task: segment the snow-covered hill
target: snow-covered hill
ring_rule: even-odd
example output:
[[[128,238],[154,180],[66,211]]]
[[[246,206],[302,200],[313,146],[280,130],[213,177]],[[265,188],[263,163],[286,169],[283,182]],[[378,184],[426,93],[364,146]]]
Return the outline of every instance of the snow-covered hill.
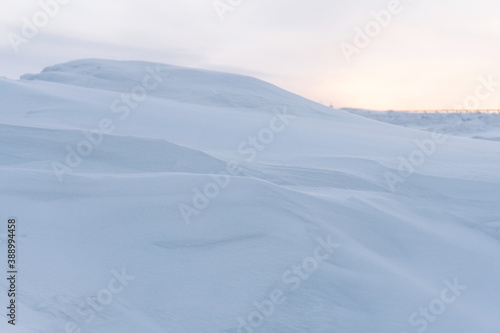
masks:
[[[445,133],[450,135],[467,137],[477,139],[500,141],[500,113],[472,112],[440,113],[436,112],[422,113],[407,112],[383,111],[385,112],[356,109],[343,109],[343,110],[372,119],[401,126],[427,131]]]
[[[3,225],[0,234],[1,248],[6,249],[8,217],[18,218],[18,318],[14,329],[1,312],[0,332],[159,332],[192,333],[253,332],[298,333],[433,332],[446,333],[498,333],[500,300],[495,294],[500,274],[500,143],[440,135],[387,124],[325,107],[253,78],[150,63],[97,60],[80,60],[48,68],[38,75],[25,75],[20,81],[0,79],[0,197]],[[8,306],[7,292],[1,292],[0,304]],[[0,289],[8,290],[8,280],[2,279]]]

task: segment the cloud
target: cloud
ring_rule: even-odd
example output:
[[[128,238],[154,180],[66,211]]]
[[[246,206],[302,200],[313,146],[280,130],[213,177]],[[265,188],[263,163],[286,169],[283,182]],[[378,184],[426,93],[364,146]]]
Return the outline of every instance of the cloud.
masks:
[[[346,63],[338,44],[353,39],[356,28],[363,28],[366,23],[373,19],[371,12],[387,9],[389,1],[379,0],[360,0],[352,2],[337,0],[298,1],[278,0],[245,0],[228,13],[224,21],[220,20],[211,0],[146,0],[142,2],[111,0],[105,2],[94,0],[72,1],[63,6],[61,10],[18,55],[11,51],[7,37],[0,40],[1,51],[0,75],[16,77],[27,72],[37,72],[48,65],[80,58],[101,58],[142,60],[213,69],[223,69],[242,74],[252,74],[312,99],[340,106],[372,108],[407,108],[413,106],[417,89],[419,107],[437,108],[446,106],[444,99],[437,96],[435,89],[440,89],[442,93],[459,91],[461,82],[473,82],[477,77],[495,69],[500,49],[496,42],[500,28],[495,14],[500,4],[489,0],[438,0],[402,1],[406,10],[394,19],[351,64]],[[25,0],[4,4],[0,17],[3,23],[0,34],[21,30],[23,17],[31,18],[40,8],[38,1]]]

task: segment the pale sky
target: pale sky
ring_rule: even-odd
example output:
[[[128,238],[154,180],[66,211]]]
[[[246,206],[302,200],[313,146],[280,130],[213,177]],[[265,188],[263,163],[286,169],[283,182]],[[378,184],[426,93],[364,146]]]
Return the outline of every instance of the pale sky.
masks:
[[[176,65],[226,71],[254,76],[316,101],[338,107],[352,107],[381,110],[448,109],[464,103],[482,108],[500,108],[500,19],[500,0],[399,0],[357,0],[140,0],[61,0],[52,17],[44,14],[40,3],[53,3],[57,0],[3,0],[0,12],[0,55],[0,75],[17,79],[21,74],[38,72],[46,66],[82,58],[97,58],[152,61]],[[368,29],[371,35],[361,43],[353,43],[359,32]],[[35,33],[26,28],[23,36],[24,18],[40,27]],[[214,2],[233,10],[224,12],[224,21],[214,7]],[[353,51],[349,63],[342,50],[348,43]],[[372,11],[388,13],[376,24]],[[17,39],[17,54],[10,40],[15,34],[24,40]],[[493,81],[487,88],[483,81]]]

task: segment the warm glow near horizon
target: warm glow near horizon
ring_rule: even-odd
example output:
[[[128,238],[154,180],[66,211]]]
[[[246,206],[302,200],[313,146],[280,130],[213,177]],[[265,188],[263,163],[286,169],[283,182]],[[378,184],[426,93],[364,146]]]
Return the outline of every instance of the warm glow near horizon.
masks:
[[[448,109],[457,107],[489,109],[500,108],[500,73],[497,69],[500,57],[500,22],[497,17],[500,7],[500,2],[491,0],[360,0],[348,3],[339,0],[297,1],[233,1],[234,6],[214,8],[214,4],[222,1],[147,0],[134,5],[130,2],[89,0],[84,2],[61,0],[60,8],[34,35],[18,46],[18,54],[12,47],[12,34],[22,36],[26,17],[30,22],[43,9],[38,1],[25,0],[4,5],[0,14],[2,39],[0,45],[2,56],[0,75],[15,78],[27,72],[38,72],[45,66],[81,58],[102,58],[144,60],[239,73],[257,77],[327,105],[382,110]],[[45,0],[41,3],[52,3],[57,0]]]

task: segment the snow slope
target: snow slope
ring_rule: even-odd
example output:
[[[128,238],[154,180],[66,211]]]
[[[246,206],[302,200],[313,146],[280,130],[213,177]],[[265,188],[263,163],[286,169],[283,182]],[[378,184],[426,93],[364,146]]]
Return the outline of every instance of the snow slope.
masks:
[[[386,111],[382,112],[357,109],[342,109],[345,111],[379,121],[416,129],[430,131],[435,131],[451,135],[467,137],[477,139],[500,141],[500,113],[492,113],[470,112],[466,113],[462,112],[450,113],[420,113],[408,112]]]
[[[353,333],[380,332],[498,333],[500,300],[495,294],[500,274],[500,143],[449,136],[445,138],[327,108],[253,78],[142,62],[122,62],[92,59],[76,61],[47,68],[40,74],[23,76],[19,81],[0,79],[0,198],[2,219],[18,218],[19,273],[18,318],[14,329],[1,312],[0,332],[193,332]],[[3,222],[0,237],[4,250],[8,232]],[[9,304],[6,292],[0,292],[0,304]],[[7,280],[0,280],[0,290],[7,290]]]

